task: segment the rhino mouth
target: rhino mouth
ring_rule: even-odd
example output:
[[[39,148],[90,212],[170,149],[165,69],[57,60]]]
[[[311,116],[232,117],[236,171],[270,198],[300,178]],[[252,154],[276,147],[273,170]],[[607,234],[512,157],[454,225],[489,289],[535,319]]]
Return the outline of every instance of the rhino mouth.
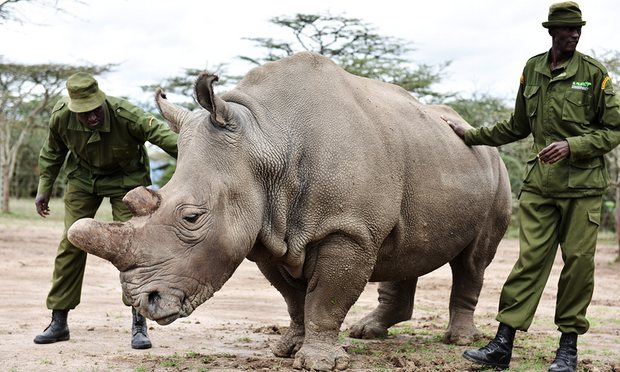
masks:
[[[145,310],[145,316],[161,325],[166,325],[170,324],[179,318],[187,317],[191,311],[187,311],[190,307],[189,303],[186,298],[182,298],[172,295],[162,296],[159,292],[155,291],[147,294],[147,305]]]
[[[176,320],[181,317],[180,314],[176,313],[177,314],[171,314],[171,315],[160,318],[153,318],[152,320],[156,322],[160,325],[165,326],[163,325],[168,325],[172,323]]]

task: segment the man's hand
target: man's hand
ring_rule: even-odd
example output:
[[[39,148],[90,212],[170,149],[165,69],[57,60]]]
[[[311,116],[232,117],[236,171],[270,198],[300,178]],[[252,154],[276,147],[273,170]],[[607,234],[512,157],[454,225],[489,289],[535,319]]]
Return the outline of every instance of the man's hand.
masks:
[[[453,121],[442,115],[440,117],[447,123],[458,136],[462,139],[464,139],[464,134],[467,129],[462,123]]]
[[[538,153],[538,157],[541,162],[551,164],[570,156],[570,150],[569,143],[565,140],[555,142],[546,147]]]
[[[36,211],[40,216],[45,218],[50,213],[49,204],[50,195],[46,193],[37,193],[35,200]]]

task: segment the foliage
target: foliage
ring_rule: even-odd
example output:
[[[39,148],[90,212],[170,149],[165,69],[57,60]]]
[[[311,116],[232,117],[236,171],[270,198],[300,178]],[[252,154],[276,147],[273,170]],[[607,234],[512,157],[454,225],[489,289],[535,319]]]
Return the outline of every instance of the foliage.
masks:
[[[22,20],[26,18],[23,14],[26,13],[18,11],[17,4],[21,5],[24,4],[29,4],[52,8],[59,12],[65,12],[60,6],[61,0],[2,0],[0,3],[0,24],[5,23],[12,21],[22,23]],[[76,2],[80,2],[80,0],[75,0]]]
[[[37,155],[41,145],[32,141],[36,139],[40,141],[43,137],[40,133],[33,135],[33,131],[43,129],[48,118],[52,107],[64,88],[64,83],[69,76],[78,71],[85,71],[95,75],[111,70],[112,65],[96,66],[92,65],[82,66],[75,66],[59,64],[39,64],[31,65],[7,63],[0,59],[0,184],[1,196],[0,203],[4,212],[9,212],[9,197],[12,179],[19,162],[21,169],[35,170],[37,165],[36,159],[32,154],[33,150]],[[24,148],[31,149],[25,157],[32,163],[26,164],[18,160],[23,153]],[[32,181],[27,184],[32,185]]]
[[[432,90],[432,85],[440,81],[442,72],[451,62],[446,62],[438,66],[431,66],[424,64],[412,65],[410,56],[413,51],[411,43],[401,39],[378,34],[370,24],[359,19],[326,14],[297,14],[291,17],[284,16],[271,18],[270,22],[286,29],[292,33],[293,41],[283,41],[268,37],[257,37],[247,38],[268,51],[264,57],[241,56],[240,58],[257,65],[265,62],[277,60],[301,51],[314,51],[330,58],[350,73],[395,84],[421,97],[445,98],[446,96]]]
[[[616,230],[616,239],[618,243],[618,256],[616,260],[620,260],[620,209],[617,207],[620,200],[620,148],[617,148],[606,155],[606,159],[609,167],[611,180],[615,180],[613,189],[610,189],[608,193],[604,195],[604,201],[601,220],[601,227],[604,229]],[[593,55],[606,66],[613,80],[615,89],[618,90],[618,80],[620,77],[620,51],[605,50],[599,55],[593,52]]]
[[[167,78],[158,84],[154,84],[142,86],[141,89],[146,92],[154,92],[157,87],[161,87],[166,94],[172,94],[177,95],[182,98],[193,97],[194,93],[194,83],[198,75],[205,70],[219,76],[218,85],[227,85],[230,81],[238,79],[237,78],[226,75],[226,63],[221,63],[216,65],[211,66],[207,64],[207,67],[203,69],[189,68],[185,68],[182,75]],[[195,110],[198,106],[195,101],[186,101],[180,105],[190,110]],[[156,108],[152,100],[141,105],[146,111],[156,111]]]

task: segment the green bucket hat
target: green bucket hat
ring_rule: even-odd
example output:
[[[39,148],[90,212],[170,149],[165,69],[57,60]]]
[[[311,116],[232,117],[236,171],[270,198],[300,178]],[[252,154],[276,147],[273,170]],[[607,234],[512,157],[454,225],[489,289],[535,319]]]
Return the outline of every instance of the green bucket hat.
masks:
[[[97,82],[90,74],[82,72],[78,72],[69,77],[66,83],[66,87],[70,98],[68,106],[69,110],[76,113],[81,113],[91,111],[103,104],[106,96],[99,88]]]
[[[552,4],[549,9],[548,21],[542,23],[542,26],[546,28],[556,27],[577,26],[582,26],[586,24],[586,22],[582,20],[582,13],[577,3],[570,1]]]

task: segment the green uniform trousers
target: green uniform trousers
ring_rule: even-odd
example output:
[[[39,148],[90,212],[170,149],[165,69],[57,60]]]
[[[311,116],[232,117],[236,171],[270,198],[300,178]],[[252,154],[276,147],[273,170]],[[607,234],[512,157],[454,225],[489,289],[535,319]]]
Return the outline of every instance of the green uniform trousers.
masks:
[[[555,198],[545,197],[529,192],[521,192],[519,208],[520,236],[520,252],[519,257],[505,283],[501,293],[497,320],[518,330],[527,331],[532,321],[554,262],[558,245],[560,245],[564,264],[559,279],[554,320],[560,332],[583,334],[589,329],[589,323],[586,318],[586,311],[592,297],[594,285],[594,258],[602,201],[602,196],[593,196],[577,198]]]
[[[67,238],[67,230],[76,220],[87,217],[93,218],[101,204],[104,197],[109,197],[112,208],[113,221],[126,221],[132,217],[131,213],[121,201],[128,190],[122,191],[118,188],[116,192],[95,193],[87,192],[69,183],[64,195],[65,213],[64,222],[65,228],[56,255],[51,289],[48,295],[46,303],[48,309],[55,310],[68,310],[73,309],[80,303],[83,278],[86,264],[87,253],[72,245]],[[128,301],[123,297],[123,302],[128,306]]]

